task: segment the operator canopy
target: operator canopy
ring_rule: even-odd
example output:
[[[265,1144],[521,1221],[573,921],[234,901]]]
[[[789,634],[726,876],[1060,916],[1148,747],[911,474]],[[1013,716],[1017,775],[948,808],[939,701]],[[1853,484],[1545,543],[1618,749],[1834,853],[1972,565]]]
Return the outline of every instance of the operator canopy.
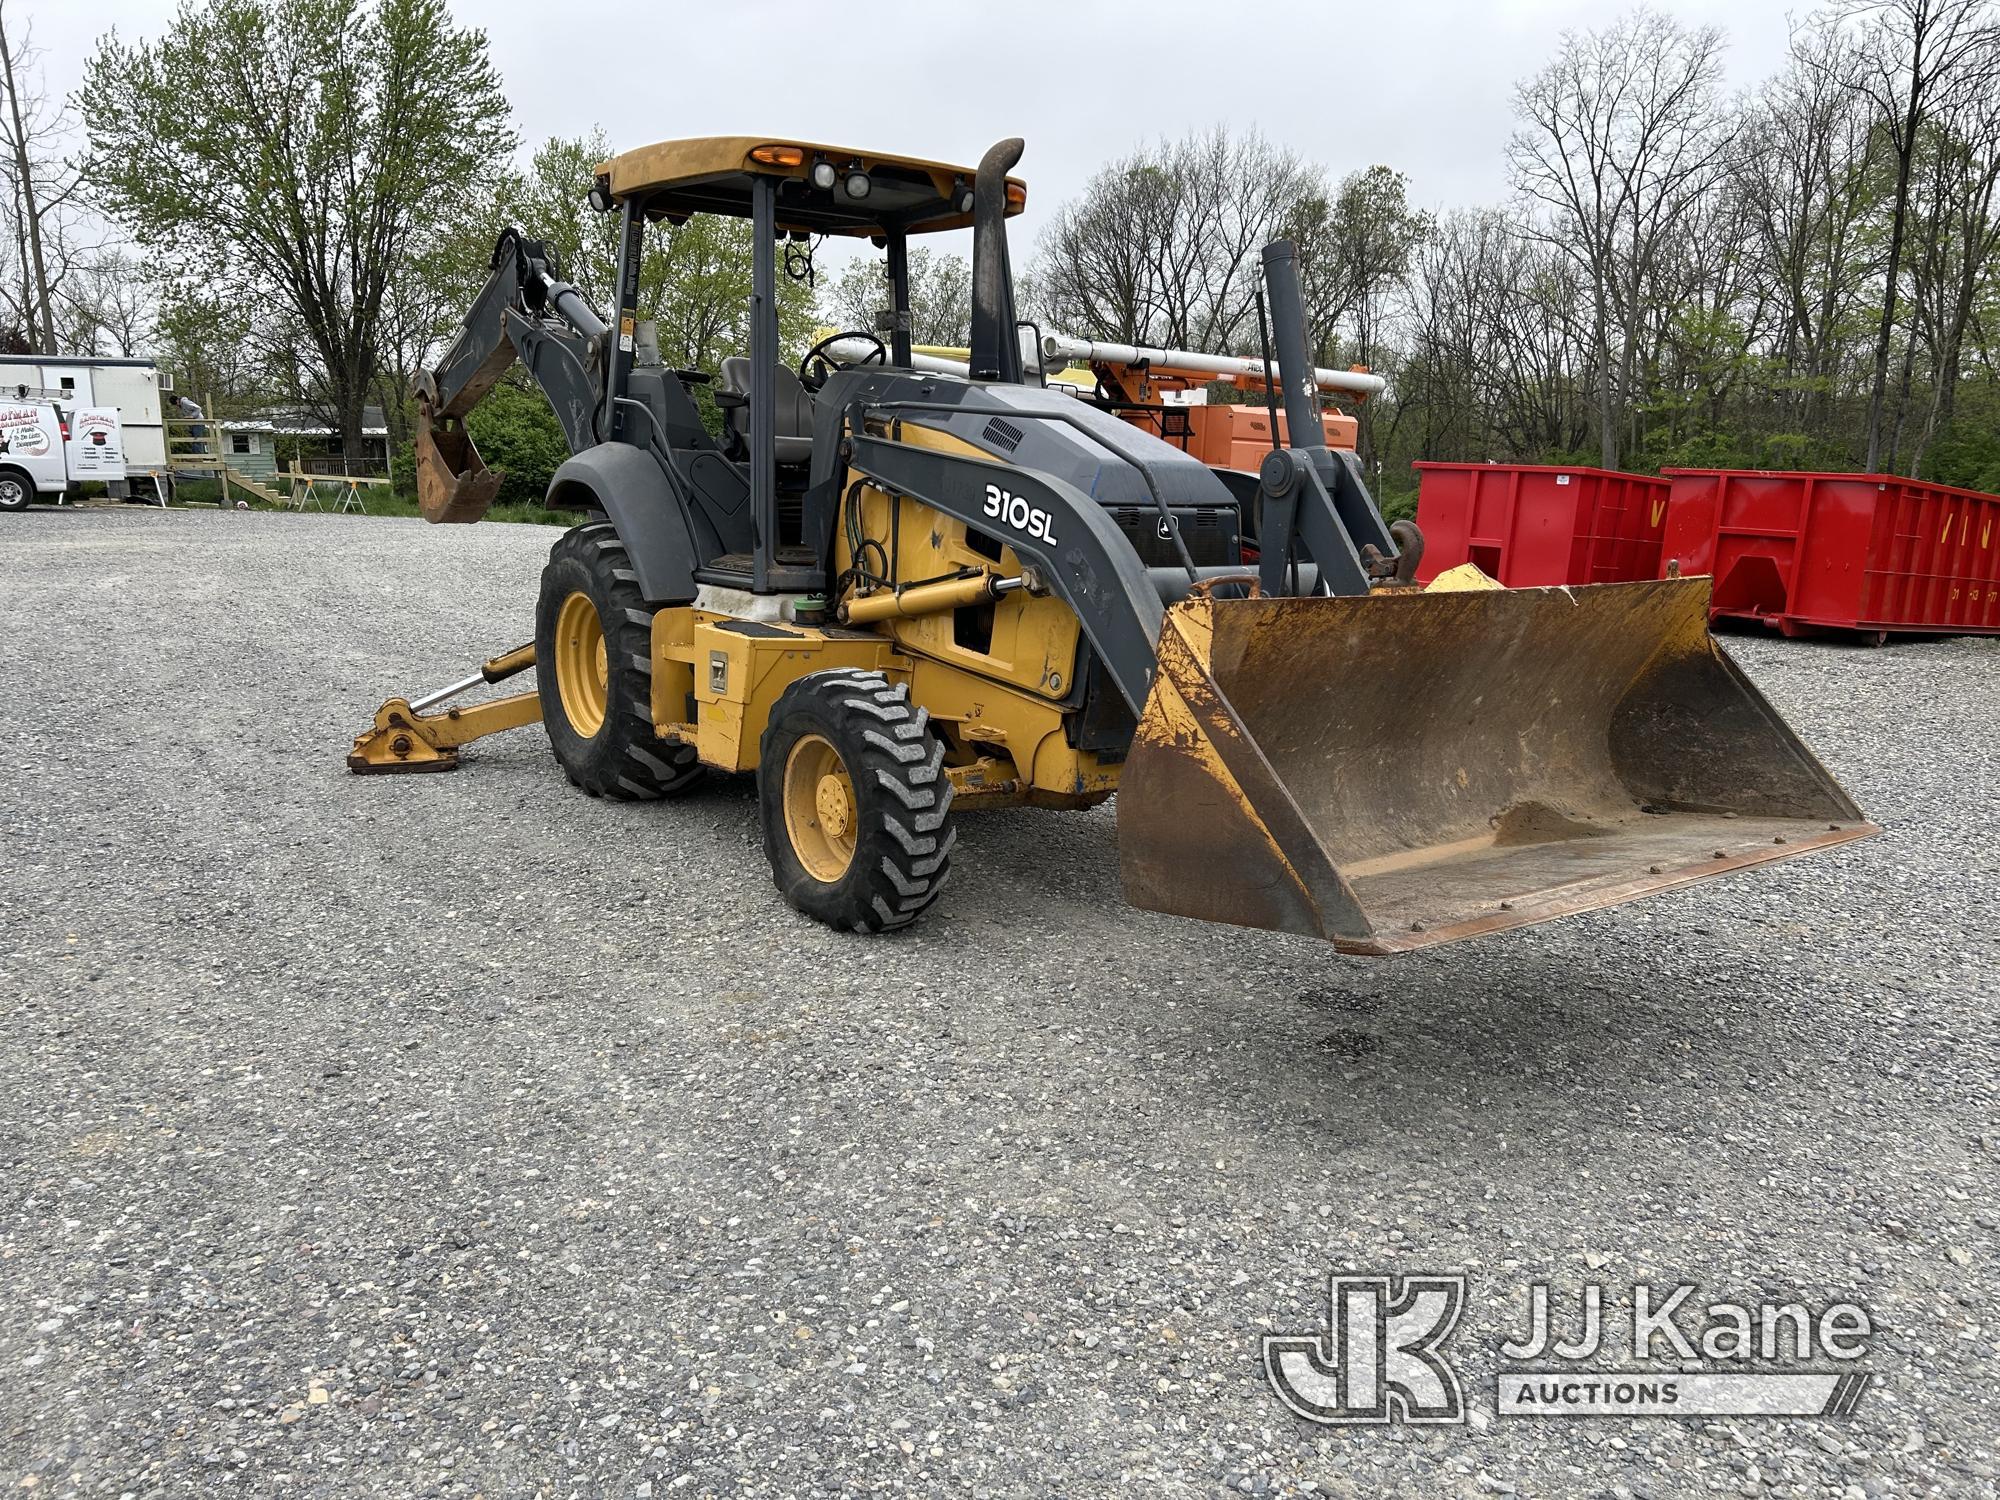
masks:
[[[975,168],[815,143],[736,136],[666,141],[619,154],[596,167],[601,206],[644,198],[647,215],[681,222],[697,212],[747,218],[752,215],[752,184],[755,177],[778,177],[777,222],[782,230],[857,236],[934,232],[971,226]],[[1006,214],[1013,216],[1025,208],[1026,188],[1021,179],[1006,179]]]

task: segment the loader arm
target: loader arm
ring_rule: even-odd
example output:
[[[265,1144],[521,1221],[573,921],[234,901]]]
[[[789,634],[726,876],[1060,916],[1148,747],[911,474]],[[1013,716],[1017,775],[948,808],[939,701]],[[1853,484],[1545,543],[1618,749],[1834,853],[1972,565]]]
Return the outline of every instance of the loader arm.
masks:
[[[419,372],[412,385],[419,412],[415,441],[420,510],[427,521],[476,522],[490,506],[504,475],[483,465],[464,428],[464,419],[518,358],[549,401],[573,454],[596,445],[603,401],[602,352],[607,326],[577,289],[560,278],[547,248],[510,227],[499,236],[492,257],[492,270],[436,369]]]
[[[1074,609],[1082,630],[1135,715],[1143,709],[1153,679],[1164,608],[1159,587],[1102,505],[1052,475],[865,434],[852,439],[851,470],[894,493],[918,496],[930,507],[974,527],[986,524],[988,486],[1003,488],[1056,519],[1061,538],[1054,545],[1034,534],[1009,533],[1009,546],[1038,569],[1042,582]]]

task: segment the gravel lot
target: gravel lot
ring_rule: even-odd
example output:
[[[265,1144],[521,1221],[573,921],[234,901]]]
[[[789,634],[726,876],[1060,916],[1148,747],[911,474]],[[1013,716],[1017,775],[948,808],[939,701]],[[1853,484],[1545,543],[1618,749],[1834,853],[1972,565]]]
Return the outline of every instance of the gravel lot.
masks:
[[[1219,1494],[1863,1497],[1998,1493],[1995,1270],[2000,1161],[1995,804],[2000,788],[2000,639],[1850,647],[1742,638],[1732,649],[1888,836],[1630,907],[1387,962],[1345,959],[1312,942],[1138,913],[1117,900],[1113,816],[999,812],[964,819],[953,887],[919,928],[888,940],[833,935],[784,909],[770,887],[748,784],[717,784],[681,804],[596,803],[567,786],[533,729],[476,746],[457,776],[354,779],[341,758],[384,694],[435,687],[530,634],[535,581],[554,531],[318,517],[99,509],[0,517],[0,618],[15,646],[0,685],[0,993],[6,1001],[0,1122],[0,1484],[44,1495]],[[1497,1342],[1523,1328],[1528,1284],[1546,1280],[1567,1309],[1584,1277],[1813,1303],[1856,1298],[1876,1315],[1871,1390],[1848,1421],[1492,1418]],[[1318,1428],[1287,1415],[1261,1377],[1258,1335],[1323,1327],[1328,1271],[1468,1271],[1472,1301],[1452,1345],[1475,1415],[1463,1428]]]

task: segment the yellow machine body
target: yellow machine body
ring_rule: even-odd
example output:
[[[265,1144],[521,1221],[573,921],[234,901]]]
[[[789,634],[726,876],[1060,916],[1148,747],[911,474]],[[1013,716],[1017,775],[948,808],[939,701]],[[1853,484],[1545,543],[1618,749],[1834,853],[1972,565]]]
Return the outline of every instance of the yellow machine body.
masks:
[[[653,716],[658,734],[693,745],[702,764],[727,772],[756,769],[761,738],[779,696],[800,676],[838,668],[877,670],[908,687],[946,747],[946,767],[962,802],[1010,802],[1077,808],[1100,802],[1116,790],[1120,765],[1069,745],[1063,719],[1075,706],[1082,636],[1076,616],[1060,599],[1023,590],[982,598],[989,580],[1019,575],[1021,566],[1010,547],[979,546],[964,523],[908,498],[892,496],[864,482],[852,491],[854,525],[843,528],[836,543],[835,572],[854,567],[859,552],[890,561],[896,587],[856,596],[876,606],[864,625],[752,621],[696,607],[660,609],[653,624]],[[975,450],[936,430],[907,426],[902,437],[915,444]]]
[[[960,805],[1091,806],[1118,791],[1121,882],[1131,903],[1157,911],[1313,935],[1356,954],[1390,954],[1603,906],[1877,832],[1708,635],[1706,578],[1568,589],[1506,590],[1470,566],[1442,574],[1432,585],[1345,598],[1189,598],[1167,608],[1155,678],[1127,757],[1104,758],[1069,743],[1083,643],[1078,618],[1061,599],[1022,588],[994,595],[994,581],[1023,573],[1013,550],[933,508],[850,477],[834,572],[864,568],[884,582],[828,603],[864,623],[748,619],[718,607],[659,608],[651,625],[651,717],[658,737],[692,746],[703,766],[738,773],[758,770],[764,733],[785,690],[806,675],[840,669],[879,672],[926,712]],[[461,743],[541,717],[531,693],[430,716],[391,699],[349,759],[356,771],[451,769]],[[529,647],[482,668],[491,682],[533,663]],[[907,426],[903,441],[950,446],[949,435]]]
[[[678,797],[707,769],[758,773],[765,851],[786,901],[839,930],[885,931],[913,921],[945,885],[957,806],[1089,807],[1118,793],[1119,866],[1125,898],[1144,909],[1308,935],[1353,953],[1386,954],[1610,904],[1877,831],[1707,633],[1708,579],[1512,591],[1467,568],[1414,587],[1421,535],[1384,520],[1305,379],[1285,379],[1286,432],[1316,441],[1280,448],[1268,407],[1216,412],[1217,451],[1147,432],[1022,376],[1003,224],[1025,204],[1018,139],[998,143],[975,169],[794,141],[733,137],[646,146],[602,164],[592,202],[621,210],[620,304],[602,319],[537,241],[503,231],[488,280],[440,364],[415,379],[420,507],[429,521],[476,521],[499,491],[463,429],[464,416],[518,356],[546,391],[575,456],[557,472],[550,499],[586,517],[550,550],[530,645],[437,694],[386,702],[348,759],[356,772],[450,769],[468,740],[542,719],[565,774],[594,796]],[[718,448],[686,386],[709,378],[642,358],[637,290],[646,223],[712,212],[752,222],[752,286],[773,285],[779,238],[824,233],[878,237],[906,305],[906,234],[973,225],[973,344],[965,388],[943,397],[893,326],[877,354],[820,372],[808,410],[779,356],[776,319],[753,315],[749,356],[725,362],[715,400],[731,430]],[[1295,244],[1277,240],[1262,253],[1279,371],[1310,371]],[[540,691],[437,713],[446,700],[536,666]],[[1092,372],[1152,396],[1167,368]],[[1149,498],[1170,558],[1133,531]],[[867,191],[835,191],[856,170]]]

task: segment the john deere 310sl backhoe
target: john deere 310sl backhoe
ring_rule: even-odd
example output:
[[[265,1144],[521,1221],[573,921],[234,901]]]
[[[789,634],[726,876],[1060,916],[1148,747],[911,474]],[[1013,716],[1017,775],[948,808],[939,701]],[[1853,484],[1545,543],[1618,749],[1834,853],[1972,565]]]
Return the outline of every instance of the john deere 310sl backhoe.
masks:
[[[1875,831],[1706,632],[1706,579],[1554,590],[1411,588],[1413,534],[1385,527],[1352,454],[1314,445],[1273,448],[1248,495],[1174,445],[1024,376],[1004,223],[1025,204],[1017,140],[996,145],[977,168],[755,136],[665,142],[603,164],[591,201],[620,225],[619,303],[601,320],[535,242],[509,230],[454,346],[420,385],[420,506],[430,521],[476,521],[498,488],[463,433],[462,418],[518,356],[549,396],[574,454],[554,475],[547,503],[582,513],[544,569],[532,642],[429,699],[388,701],[349,757],[356,772],[450,768],[468,739],[540,719],[566,775],[593,795],[672,799],[708,771],[756,773],[766,851],[780,891],[795,908],[844,929],[906,925],[938,897],[954,851],[953,815],[974,806],[1083,807],[1115,794],[1124,895],[1151,910],[1320,936],[1353,953],[1387,953],[1589,909]],[[689,392],[709,375],[662,366],[638,317],[637,270],[648,225],[704,213],[748,217],[754,229],[748,356],[724,360],[715,393],[729,430],[711,437]],[[774,293],[780,241],[821,234],[869,236],[886,249],[892,302],[880,329],[835,336],[863,357],[780,364]],[[971,225],[975,241],[970,378],[913,369],[905,276],[909,235]],[[1293,248],[1279,242],[1262,257],[1289,433],[1321,436]],[[539,693],[446,710],[450,697],[534,666]],[[1171,566],[1147,566],[1137,541],[1168,544]]]

